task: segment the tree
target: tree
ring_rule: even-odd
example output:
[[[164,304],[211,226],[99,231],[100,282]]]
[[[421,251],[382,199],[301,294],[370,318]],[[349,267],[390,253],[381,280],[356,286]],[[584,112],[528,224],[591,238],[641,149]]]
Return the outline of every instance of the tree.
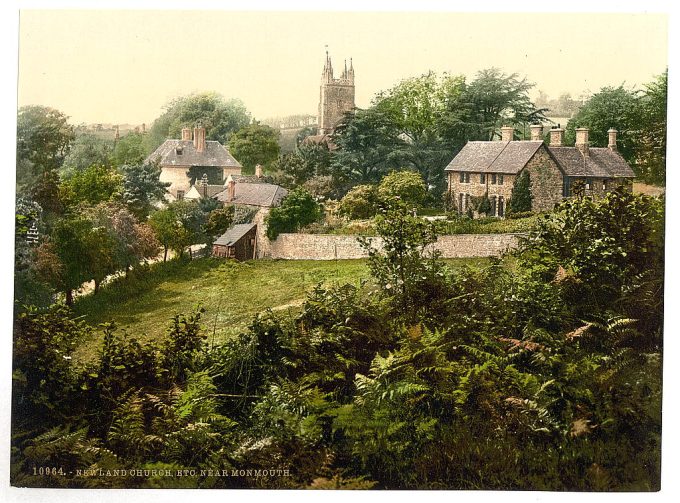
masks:
[[[632,140],[635,151],[635,164],[640,177],[647,182],[661,185],[665,184],[666,170],[667,113],[668,71],[666,71],[647,84],[643,93],[638,99],[638,105],[635,120],[635,130],[631,132]]]
[[[171,208],[166,208],[153,212],[149,219],[149,225],[154,232],[157,239],[163,247],[164,253],[163,259],[166,263],[168,251],[172,246],[174,237],[178,231],[178,223],[175,215]]]
[[[516,178],[514,183],[508,208],[509,212],[514,213],[526,212],[532,210],[532,198],[530,180],[530,176],[527,170],[523,170]]]
[[[427,193],[426,187],[420,174],[415,172],[407,171],[396,171],[389,174],[383,178],[378,187],[377,194],[380,201],[385,203],[396,199],[401,201],[410,208],[417,207],[421,205]]]
[[[231,227],[234,217],[234,205],[230,205],[220,208],[218,208],[208,213],[207,221],[204,227],[204,232],[211,240],[221,235]]]
[[[278,141],[280,133],[271,127],[254,123],[238,130],[231,135],[229,141],[229,147],[231,152],[234,156],[244,166],[244,172],[250,173],[254,173],[256,164],[259,164],[266,168],[279,156],[279,146]]]
[[[632,134],[637,128],[636,119],[638,103],[636,93],[619,85],[619,87],[604,87],[587,101],[568,123],[565,132],[565,143],[574,145],[575,139],[575,129],[579,127],[589,128],[589,142],[592,147],[606,147],[608,143],[608,135],[607,131],[611,128],[618,130],[617,145],[618,150],[627,161],[633,163],[635,156]]]
[[[74,171],[71,176],[62,181],[60,187],[60,196],[65,205],[70,206],[74,206],[81,204],[94,206],[100,203],[114,200],[120,198],[123,191],[123,176],[121,175],[112,168],[101,165],[92,165],[81,170]]]
[[[357,185],[350,190],[341,200],[339,206],[339,213],[351,219],[367,219],[372,217],[376,214],[378,198],[377,189],[376,185]]]
[[[267,228],[266,235],[271,240],[275,240],[279,233],[294,232],[301,227],[317,221],[321,218],[322,214],[321,207],[307,191],[301,188],[297,188],[289,193],[284,199],[279,207],[272,208],[267,216],[265,221]]]
[[[393,118],[389,115],[389,111],[384,111],[374,107],[366,110],[358,109],[352,113],[348,113],[336,128],[333,135],[333,142],[337,147],[332,156],[331,173],[339,185],[344,183],[348,184],[378,182],[390,169],[397,169],[402,162],[405,143],[399,136],[399,131]]]
[[[122,199],[131,212],[141,221],[145,220],[156,204],[165,201],[166,188],[171,184],[160,181],[161,168],[155,163],[148,164],[126,165],[121,168],[124,178]]]
[[[478,72],[474,80],[465,86],[461,92],[457,92],[447,100],[447,111],[442,122],[442,135],[455,144],[460,144],[461,139],[490,141],[499,136],[499,130],[503,125],[508,124],[524,128],[528,124],[540,123],[547,120],[544,115],[545,109],[537,108],[531,101],[527,92],[534,86],[524,78],[520,79],[518,74],[507,75],[497,68],[490,68]]]
[[[236,99],[225,100],[221,95],[213,92],[202,92],[178,98],[166,105],[164,113],[154,121],[149,131],[147,151],[152,151],[167,138],[181,138],[181,129],[187,127],[192,128],[198,125],[206,128],[206,139],[218,141],[225,146],[233,132],[246,126],[250,123],[250,115],[245,106],[240,100]]]
[[[142,164],[148,153],[145,147],[143,134],[132,131],[122,137],[117,141],[113,150],[113,162],[116,167],[120,167],[126,165],[138,165]]]
[[[440,134],[443,117],[446,113],[447,103],[462,93],[465,81],[462,76],[445,76],[440,79],[434,72],[422,76],[404,80],[390,90],[379,93],[373,100],[373,106],[385,112],[392,120],[400,138],[404,139],[402,164],[418,171],[427,184],[442,190],[444,182],[443,168],[450,160],[452,153],[458,146],[453,144]]]
[[[111,142],[89,133],[77,135],[72,145],[69,152],[64,159],[61,172],[68,175],[76,172],[83,171],[92,165],[111,166],[111,158],[113,149]]]
[[[75,137],[73,126],[68,123],[68,117],[58,110],[42,106],[26,106],[20,108],[17,117],[17,187],[24,193],[32,186],[36,178],[46,172],[59,170]]]

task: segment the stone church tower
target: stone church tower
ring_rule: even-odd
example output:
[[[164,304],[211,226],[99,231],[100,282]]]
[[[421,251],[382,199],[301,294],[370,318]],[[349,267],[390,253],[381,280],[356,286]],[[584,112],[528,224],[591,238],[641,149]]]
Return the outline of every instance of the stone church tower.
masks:
[[[351,57],[350,60],[349,70],[345,61],[344,69],[340,77],[336,79],[333,74],[333,69],[328,51],[326,51],[326,61],[322,74],[320,90],[320,98],[318,114],[318,135],[322,135],[331,134],[336,126],[343,117],[344,113],[355,109],[355,96],[354,71]]]

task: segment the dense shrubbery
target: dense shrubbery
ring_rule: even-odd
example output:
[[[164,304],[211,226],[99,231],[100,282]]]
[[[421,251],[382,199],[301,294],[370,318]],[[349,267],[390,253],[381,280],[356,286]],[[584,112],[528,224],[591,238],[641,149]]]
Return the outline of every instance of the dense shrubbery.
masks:
[[[659,488],[663,279],[663,206],[660,200],[614,192],[600,202],[577,200],[564,202],[553,216],[542,217],[508,268],[500,260],[484,270],[448,270],[427,246],[436,237],[432,226],[393,206],[377,217],[377,229],[387,243],[382,253],[371,249],[370,267],[375,281],[360,287],[315,288],[297,315],[263,312],[241,336],[211,350],[202,343],[201,313],[175,318],[166,339],[154,347],[142,345],[104,325],[105,343],[97,361],[81,369],[68,356],[79,333],[90,329],[59,308],[47,313],[25,312],[15,324],[14,423],[12,483],[16,485],[163,487],[292,487],[595,490],[653,490]],[[196,469],[197,476],[177,478],[33,477],[31,467],[48,464],[69,470],[91,468]],[[200,470],[217,469],[289,469],[289,477],[201,477]]]

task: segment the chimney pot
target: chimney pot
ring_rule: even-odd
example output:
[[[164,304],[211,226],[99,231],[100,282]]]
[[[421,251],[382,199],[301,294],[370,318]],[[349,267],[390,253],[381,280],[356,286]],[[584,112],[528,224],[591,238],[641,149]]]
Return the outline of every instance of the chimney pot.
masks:
[[[550,145],[557,147],[563,146],[564,140],[564,129],[558,127],[550,130]]]
[[[230,175],[227,180],[227,202],[230,202],[234,200],[235,196],[235,182],[231,176],[232,175]]]
[[[501,131],[502,141],[505,142],[509,142],[513,140],[514,134],[514,128],[511,126],[503,126],[502,128],[501,126]]]
[[[194,146],[197,152],[204,152],[206,149],[206,142],[205,135],[206,137],[206,132],[205,128],[201,127],[195,127],[194,130]]]
[[[263,174],[263,170],[261,165],[259,164],[257,164],[255,168],[255,174],[257,178],[262,178]]]
[[[617,150],[617,135],[618,131],[614,128],[610,128],[608,131],[609,138],[608,147],[610,150],[615,151]]]
[[[576,128],[576,138],[575,145],[581,152],[587,158],[589,154],[588,150],[589,144],[589,128]]]
[[[535,124],[530,126],[531,136],[531,141],[541,141],[542,139],[543,130],[543,126],[539,124]]]
[[[192,132],[190,128],[183,128],[182,131],[182,140],[185,141],[192,141]]]

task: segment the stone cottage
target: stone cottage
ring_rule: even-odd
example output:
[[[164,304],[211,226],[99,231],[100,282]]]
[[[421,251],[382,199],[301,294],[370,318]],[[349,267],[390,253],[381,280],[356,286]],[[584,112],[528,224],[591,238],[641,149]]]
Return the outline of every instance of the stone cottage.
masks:
[[[501,128],[502,141],[470,141],[453,159],[445,169],[447,176],[449,200],[461,214],[473,208],[475,200],[479,200],[486,195],[491,203],[491,215],[501,217],[505,215],[515,180],[525,170],[529,175],[533,211],[548,211],[565,198],[574,195],[576,190],[582,191],[583,195],[599,198],[616,187],[621,186],[632,188],[633,171],[617,150],[617,130],[609,129],[609,145],[605,148],[589,147],[587,128],[576,129],[576,142],[574,147],[564,146],[564,129],[558,127],[550,130],[550,146],[542,141],[543,126],[531,125],[531,139],[526,141],[513,141],[514,129],[508,125]]]
[[[167,199],[171,201],[183,199],[191,189],[193,185],[205,175],[210,185],[222,186],[229,175],[241,175],[242,165],[230,154],[229,150],[217,141],[207,141],[205,128],[197,127],[192,130],[188,128],[182,129],[182,140],[168,139],[146,158],[145,163],[158,162],[161,168],[160,181],[169,183]]]

